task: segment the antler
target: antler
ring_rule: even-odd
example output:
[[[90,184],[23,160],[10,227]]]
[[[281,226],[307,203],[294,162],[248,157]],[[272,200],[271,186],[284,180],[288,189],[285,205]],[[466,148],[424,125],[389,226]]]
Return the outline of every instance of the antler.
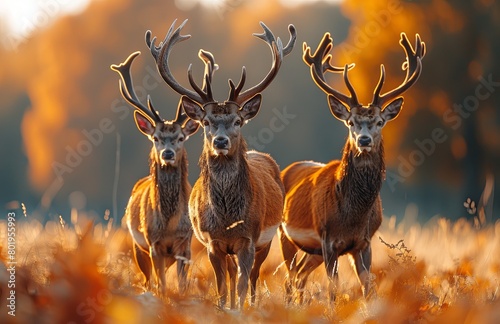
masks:
[[[130,104],[147,115],[152,121],[157,122],[163,122],[163,119],[159,116],[157,112],[154,108],[149,95],[148,94],[147,101],[148,105],[147,107],[141,103],[136,94],[133,87],[133,82],[130,70],[134,59],[142,53],[138,51],[133,53],[122,63],[118,65],[114,64],[110,66],[111,69],[119,73],[121,78],[119,82],[120,91],[124,99]]]
[[[138,98],[134,90],[132,77],[130,71],[133,60],[142,53],[138,51],[131,54],[125,61],[119,65],[111,64],[111,69],[119,73],[121,77],[119,81],[120,91],[125,100],[130,104],[147,115],[150,119],[156,123],[160,122],[164,122],[164,119],[159,116],[158,112],[154,108],[150,96],[147,97],[148,106],[147,107],[142,104]],[[178,105],[175,119],[170,122],[182,125],[189,118],[183,112],[181,104]]]
[[[207,74],[207,69],[206,68],[205,73],[203,89],[198,86],[194,81],[192,77],[192,65],[189,66],[188,71],[188,78],[191,85],[195,91],[190,90],[180,85],[174,77],[170,70],[168,63],[168,59],[171,51],[174,45],[185,40],[189,39],[192,35],[181,35],[180,32],[187,22],[187,18],[174,32],[174,27],[177,20],[174,20],[164,40],[159,45],[155,47],[156,37],[151,40],[151,36],[152,34],[150,30],[147,31],[145,37],[146,43],[150,50],[157,64],[158,71],[164,80],[173,90],[182,95],[186,95],[193,100],[201,104],[213,101],[210,84],[213,72],[218,68],[209,52],[200,52],[199,57],[205,62],[206,66],[210,65],[211,73]]]
[[[329,32],[324,34],[324,35],[315,52],[311,56],[311,49],[304,41],[303,48],[303,60],[310,68],[312,77],[315,82],[324,92],[333,96],[342,102],[348,105],[349,108],[360,105],[359,104],[356,93],[348,77],[348,70],[352,69],[356,64],[347,64],[342,68],[330,65],[330,62],[333,56],[329,53],[333,47],[333,40]],[[343,72],[344,81],[349,91],[351,96],[348,96],[330,87],[327,82],[324,75],[324,73],[328,71],[336,73]]]
[[[229,82],[230,88],[229,101],[233,101],[241,105],[258,93],[262,92],[273,80],[276,76],[279,70],[284,57],[288,55],[292,50],[296,41],[296,32],[295,27],[291,24],[288,26],[290,37],[288,44],[284,47],[279,37],[276,39],[270,29],[262,22],[259,22],[264,31],[262,34],[258,34],[254,33],[253,35],[261,39],[268,44],[271,49],[273,56],[273,60],[271,69],[261,82],[253,87],[241,93],[240,94],[246,79],[246,70],[244,66],[240,80],[237,87],[230,78]]]
[[[202,90],[205,91],[212,91],[207,89],[211,87],[211,83],[214,72],[218,70],[219,68],[218,64],[215,63],[215,60],[213,54],[207,51],[200,49],[199,53],[198,54],[199,58],[205,63],[205,69],[204,74],[203,85]]]
[[[418,79],[422,70],[421,60],[425,56],[426,50],[425,43],[421,41],[419,34],[416,34],[416,38],[415,51],[409,42],[405,33],[403,32],[401,36],[400,44],[403,48],[406,54],[406,60],[402,65],[402,69],[407,71],[406,77],[400,86],[380,96],[380,92],[385,80],[385,69],[383,63],[381,66],[381,72],[379,81],[375,89],[372,102],[371,104],[383,108],[385,104],[399,96],[411,87]]]

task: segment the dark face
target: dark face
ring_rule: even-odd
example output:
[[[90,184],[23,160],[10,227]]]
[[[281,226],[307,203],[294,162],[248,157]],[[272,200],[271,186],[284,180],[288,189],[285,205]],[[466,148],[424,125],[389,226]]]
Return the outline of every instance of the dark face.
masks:
[[[349,130],[349,135],[356,147],[359,153],[370,152],[373,147],[377,147],[381,139],[381,128],[385,125],[385,121],[380,116],[380,107],[356,107],[351,109],[349,118],[344,121]]]
[[[359,154],[376,151],[380,144],[382,136],[381,131],[387,122],[396,118],[400,111],[403,103],[402,98],[397,98],[386,106],[383,110],[377,106],[364,106],[350,107],[350,110],[333,96],[329,96],[329,102],[331,111],[334,116],[345,123],[349,130],[349,137],[354,146]]]
[[[178,161],[182,151],[184,143],[188,138],[192,134],[198,129],[198,124],[191,120],[187,121],[184,126],[179,125],[179,124],[167,121],[155,124],[148,118],[138,111],[136,111],[134,115],[137,127],[144,134],[153,142],[153,150],[155,151],[157,159],[160,163],[162,167],[168,165],[177,166]]]
[[[237,104],[230,102],[224,103],[211,103],[204,106],[204,109],[206,113],[201,122],[204,129],[205,139],[206,142],[211,144],[211,147],[213,155],[228,155],[234,147],[234,144],[237,143],[241,134],[241,127],[244,121],[239,112],[240,108]]]
[[[207,103],[202,107],[197,103],[186,97],[182,97],[182,102],[185,112],[190,118],[199,122],[204,129],[205,145],[209,145],[211,154],[215,156],[226,155],[232,156],[238,149],[237,143],[239,143],[241,132],[241,127],[248,121],[256,115],[260,107],[261,98],[260,93],[249,100],[241,108],[237,103],[231,102],[218,103],[216,102]]]

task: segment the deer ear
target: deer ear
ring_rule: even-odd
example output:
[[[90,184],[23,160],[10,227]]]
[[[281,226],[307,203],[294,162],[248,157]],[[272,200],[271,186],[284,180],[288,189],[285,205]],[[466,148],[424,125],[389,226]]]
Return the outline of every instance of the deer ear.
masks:
[[[250,120],[251,119],[256,116],[259,111],[261,104],[262,99],[262,95],[259,93],[244,103],[243,107],[240,110],[241,117],[246,121]]]
[[[398,97],[400,98],[397,98],[391,102],[382,110],[381,115],[381,116],[386,122],[395,119],[399,114],[401,110],[403,105],[403,101],[404,101],[402,97]]]
[[[328,95],[328,101],[330,109],[333,115],[338,119],[342,121],[346,121],[349,117],[350,115],[349,111],[345,105],[333,96],[332,95]]]
[[[153,135],[153,134],[155,130],[155,125],[153,121],[143,113],[141,111],[135,110],[134,113],[134,117],[136,125],[138,128],[144,135],[149,136]]]
[[[182,128],[182,130],[185,136],[188,137],[196,133],[199,128],[200,124],[196,121],[192,119],[188,119]]]
[[[181,100],[182,106],[187,116],[193,120],[197,121],[201,121],[205,115],[205,113],[202,108],[199,104],[188,97],[186,96],[182,96]]]

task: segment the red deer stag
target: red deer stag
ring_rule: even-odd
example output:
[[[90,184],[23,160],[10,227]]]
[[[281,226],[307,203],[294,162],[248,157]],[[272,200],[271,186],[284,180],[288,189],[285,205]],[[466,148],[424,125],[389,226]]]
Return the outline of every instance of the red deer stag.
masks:
[[[129,104],[136,108],[134,114],[135,122],[139,130],[150,139],[153,145],[149,156],[150,175],[138,181],[134,187],[125,214],[128,227],[133,240],[135,260],[146,279],[146,285],[150,285],[151,270],[153,269],[163,295],[166,289],[165,274],[169,267],[177,261],[177,273],[179,281],[179,290],[184,293],[187,282],[187,276],[186,267],[191,255],[190,249],[192,234],[192,228],[188,215],[188,203],[191,187],[188,181],[188,162],[184,142],[199,129],[198,123],[188,118],[182,111],[180,102],[175,120],[167,121],[161,118],[155,110],[149,97],[147,107],[140,102],[134,90],[130,69],[133,61],[141,52],[135,52],[129,56],[125,62],[119,65],[112,65],[111,69],[120,74],[120,90],[122,95]]]
[[[288,302],[292,300],[294,291],[298,296],[298,301],[302,301],[304,287],[309,274],[325,261],[327,275],[330,279],[329,292],[332,301],[335,297],[338,281],[338,257],[348,253],[354,260],[354,266],[365,297],[370,293],[371,239],[382,222],[382,207],[379,193],[385,176],[384,152],[381,131],[387,122],[397,117],[402,107],[403,100],[400,96],[416,82],[422,70],[421,60],[425,54],[425,44],[416,36],[415,52],[403,32],[400,43],[407,55],[403,68],[407,70],[406,78],[399,87],[382,95],[380,93],[385,77],[385,70],[382,64],[380,78],[375,90],[372,102],[366,106],[361,105],[358,100],[355,91],[348,78],[349,64],[342,68],[335,67],[330,64],[333,39],[326,32],[315,53],[311,55],[311,50],[304,42],[303,59],[310,69],[313,80],[328,96],[328,101],[332,114],[349,128],[349,135],[345,144],[341,160],[334,160],[326,164],[311,162],[297,162],[287,167],[281,174],[286,193],[283,221],[278,231],[283,255],[289,273],[286,286]],[[350,93],[350,97],[328,86],[324,75],[325,71],[338,72],[343,71],[344,81]],[[305,252],[298,261],[297,254],[299,249]]]
[[[289,25],[290,41],[285,47],[262,22],[264,34],[253,34],[264,41],[271,47],[273,58],[271,70],[259,84],[242,92],[246,76],[245,67],[237,86],[229,79],[230,91],[229,98],[224,102],[217,102],[213,98],[210,82],[206,79],[206,92],[192,80],[191,65],[188,69],[189,82],[194,91],[182,87],[171,74],[168,64],[169,53],[175,44],[190,37],[190,35],[179,35],[186,21],[173,31],[175,20],[166,37],[159,47],[155,47],[155,40],[146,39],[162,76],[173,89],[182,95],[182,104],[187,115],[201,124],[204,129],[204,145],[199,162],[201,170],[200,177],[194,185],[189,204],[190,215],[196,237],[207,247],[208,255],[216,277],[220,308],[225,306],[227,296],[226,273],[230,278],[231,308],[236,307],[236,262],[234,254],[237,258],[239,273],[237,286],[239,301],[239,308],[243,307],[247,293],[249,278],[251,283],[251,304],[255,301],[256,282],[259,276],[260,267],[268,254],[272,240],[281,221],[284,196],[284,189],[280,178],[279,167],[269,155],[253,151],[247,152],[246,143],[241,133],[241,127],[258,113],[261,102],[261,93],[271,82],[277,74],[284,57],[290,53],[296,40],[296,35],[294,25]]]

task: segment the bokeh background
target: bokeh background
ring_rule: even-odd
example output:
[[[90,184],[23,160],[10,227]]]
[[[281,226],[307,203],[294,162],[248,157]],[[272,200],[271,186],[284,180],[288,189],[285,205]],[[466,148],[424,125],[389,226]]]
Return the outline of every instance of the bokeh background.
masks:
[[[405,94],[405,106],[400,116],[383,129],[388,171],[382,194],[385,215],[415,218],[423,222],[437,215],[449,218],[476,217],[491,221],[498,218],[499,202],[494,199],[495,180],[500,176],[500,41],[500,2],[492,0],[445,1],[441,0],[314,1],[300,0],[178,0],[174,1],[102,0],[39,0],[0,4],[0,206],[6,210],[21,208],[23,203],[28,214],[41,220],[71,217],[71,210],[80,210],[98,219],[111,215],[120,220],[134,183],[148,173],[148,153],[152,145],[135,127],[130,107],[122,99],[118,90],[118,75],[109,69],[110,64],[122,62],[131,52],[142,51],[132,67],[136,90],[143,101],[149,93],[164,119],[173,119],[179,98],[158,76],[154,62],[144,42],[145,31],[149,29],[161,40],[174,19],[190,19],[183,31],[192,35],[191,39],[175,46],[170,63],[177,79],[187,87],[187,68],[190,62],[199,81],[204,67],[196,55],[200,48],[211,51],[220,67],[214,78],[215,97],[222,101],[228,97],[227,78],[239,80],[242,65],[247,67],[247,86],[257,84],[269,70],[271,57],[268,47],[251,34],[262,31],[258,21],[264,21],[284,42],[288,41],[287,24],[295,24],[298,33],[297,46],[286,59],[276,79],[265,91],[263,105],[259,115],[244,128],[245,135],[254,139],[249,146],[272,154],[282,168],[297,160],[327,161],[339,158],[347,133],[347,128],[330,114],[324,93],[315,86],[302,59],[302,42],[315,48],[325,32],[330,32],[334,39],[333,59],[336,65],[357,63],[350,77],[362,102],[368,103],[379,76],[380,63],[386,64],[386,92],[401,83],[406,73],[400,67],[406,57],[398,42],[402,31],[413,41],[417,32],[426,43],[428,51],[423,63],[423,72],[417,84]],[[197,164],[203,138],[200,131],[186,143],[190,164],[190,179],[193,184],[199,173]],[[334,87],[347,91],[339,74],[328,77]],[[274,117],[282,121],[278,130],[270,124]],[[475,203],[463,207],[468,197]]]

